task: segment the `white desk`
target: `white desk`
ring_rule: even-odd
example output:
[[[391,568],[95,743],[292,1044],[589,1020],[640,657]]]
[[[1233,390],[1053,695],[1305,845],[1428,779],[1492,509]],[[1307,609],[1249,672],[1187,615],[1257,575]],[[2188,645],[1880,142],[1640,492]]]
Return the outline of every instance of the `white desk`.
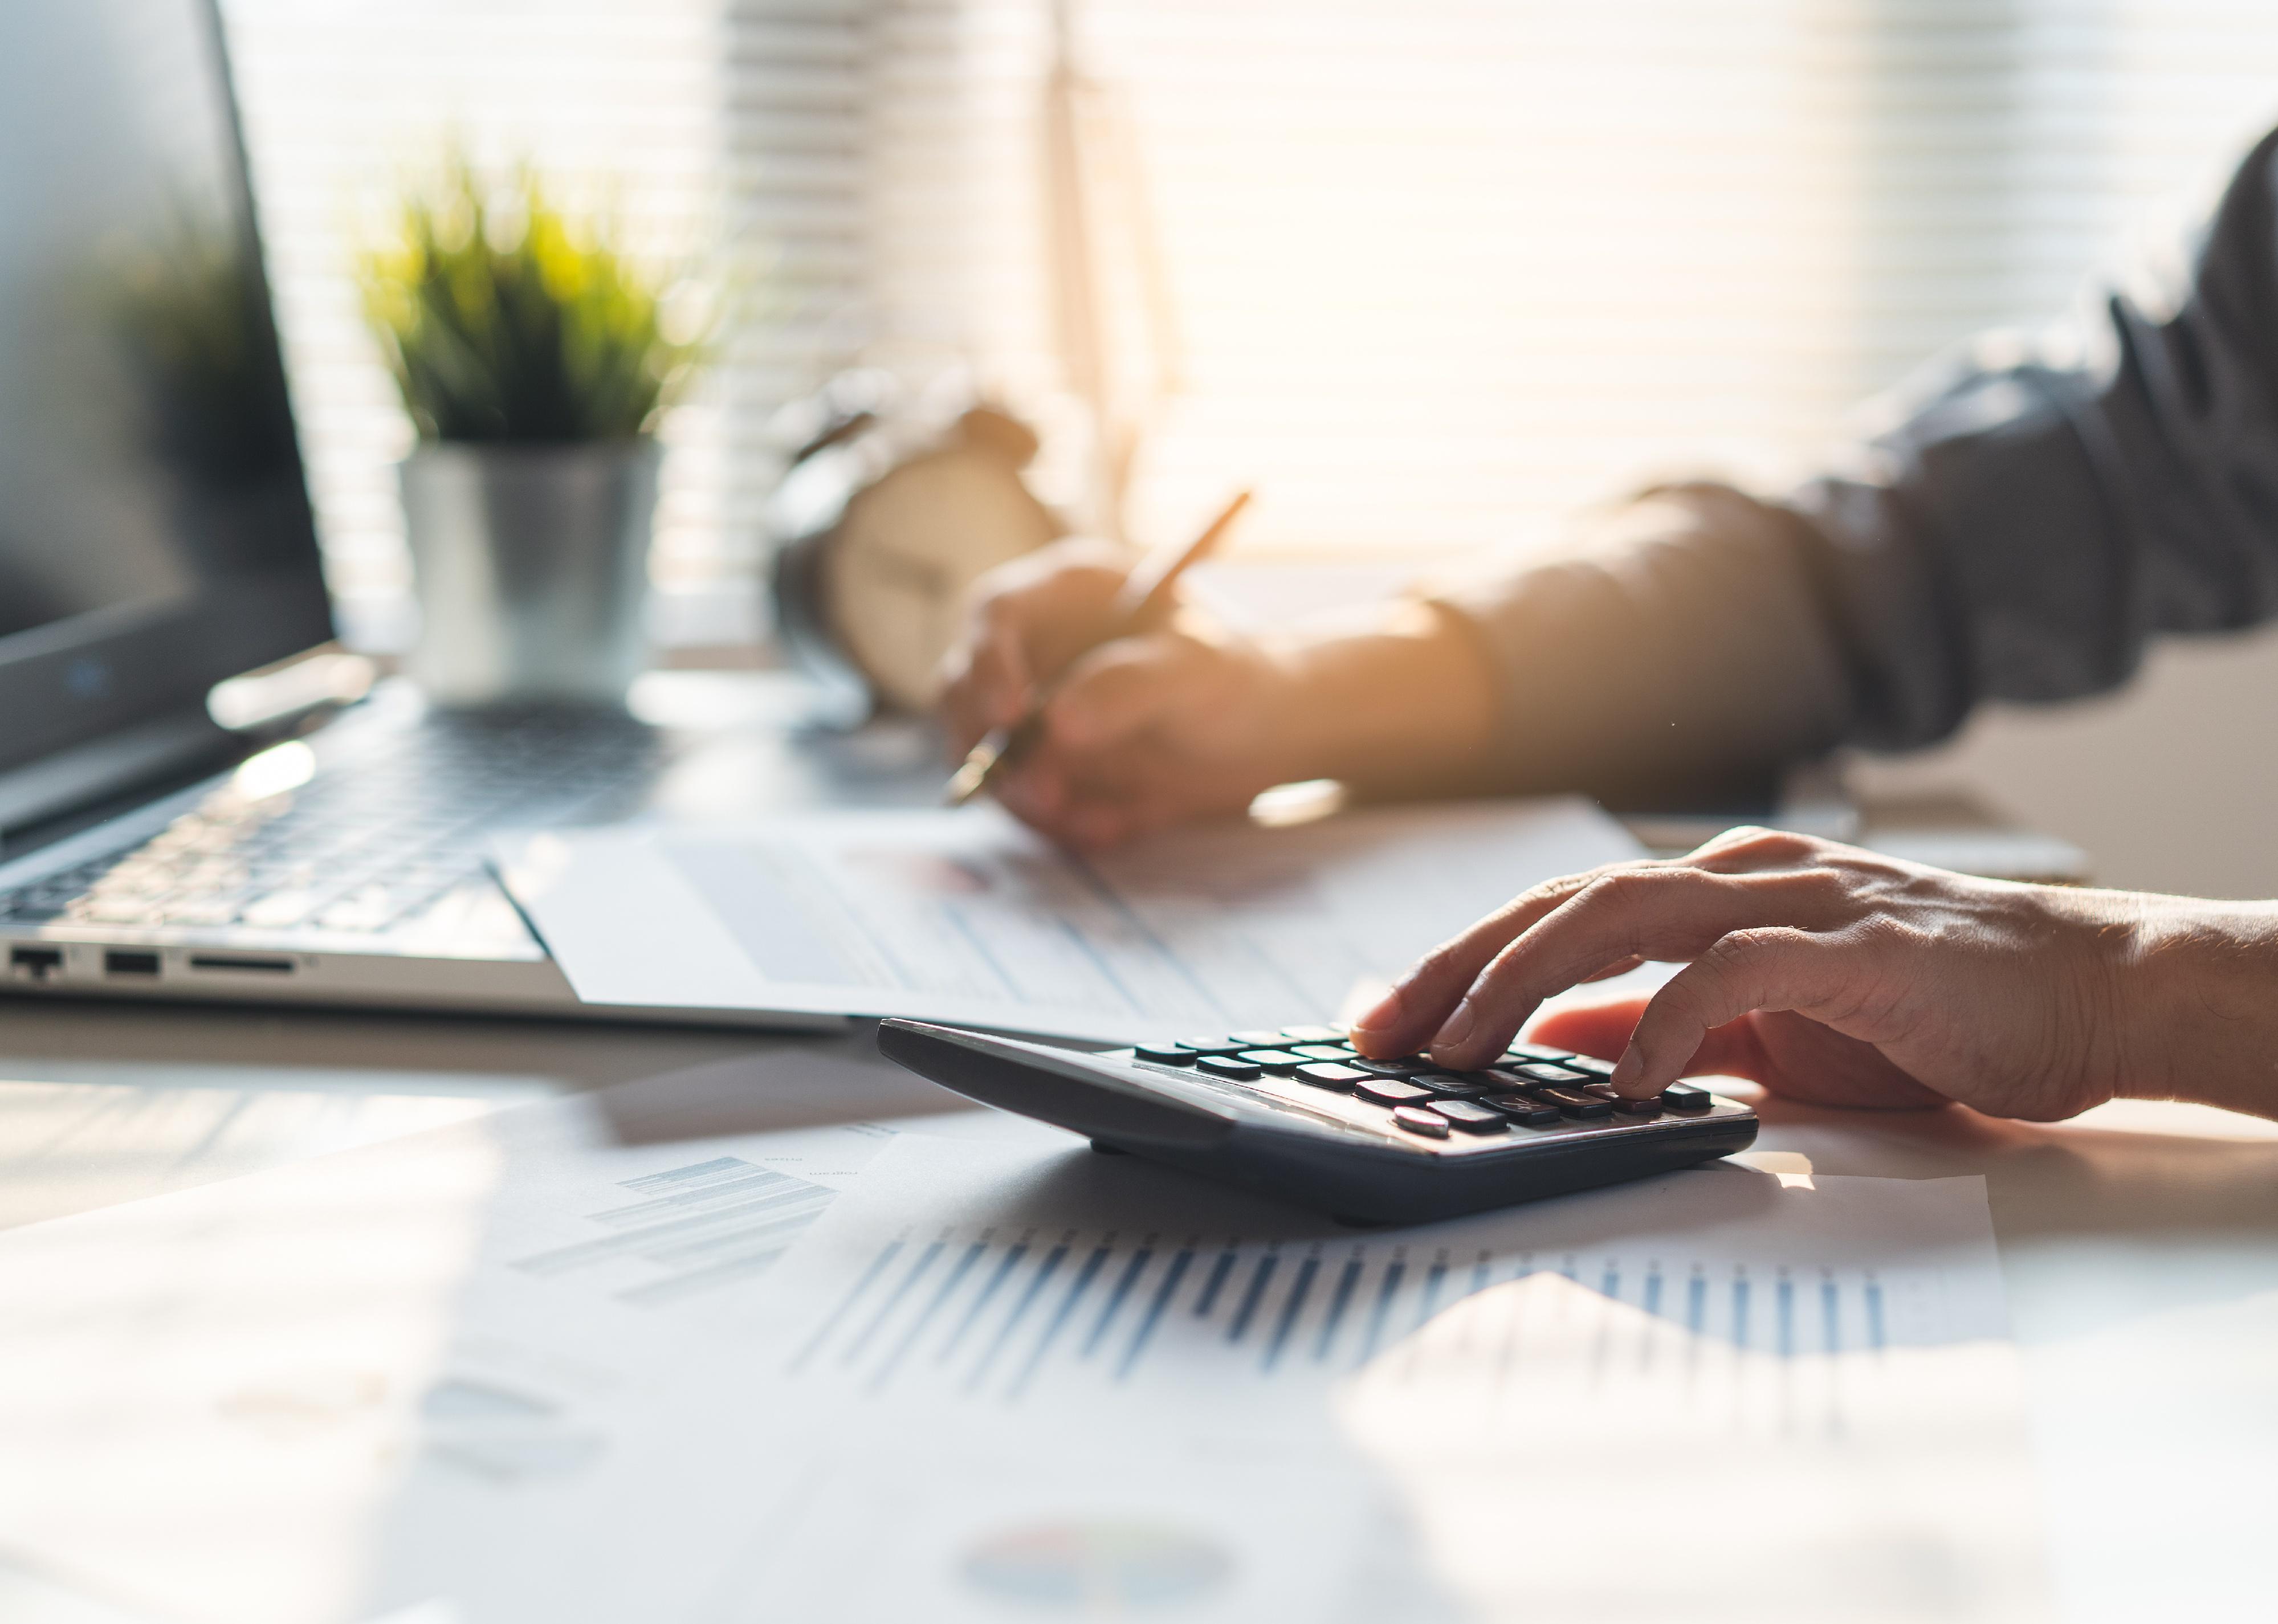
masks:
[[[1905,1177],[1985,1175],[2016,1327],[2027,1361],[2061,1615],[2070,1624],[2179,1617],[2206,1620],[2274,1617],[2278,1594],[2259,1560],[2278,1504],[2278,1125],[2180,1106],[2118,1104],[2059,1127],[1994,1122],[1963,1111],[1873,1116],[1768,1106],[1761,1152],[1804,1157],[1815,1171]],[[478,1021],[182,1010],[130,1006],[38,1007],[8,1000],[0,1014],[0,1224],[23,1224],[210,1181],[536,1098],[761,1050],[770,1041],[730,1033]],[[123,1616],[8,1565],[0,1554],[0,1615],[13,1624],[127,1624]],[[876,1114],[906,1111],[908,1091],[881,1066]],[[1744,1536],[1746,1507],[1729,1509]]]

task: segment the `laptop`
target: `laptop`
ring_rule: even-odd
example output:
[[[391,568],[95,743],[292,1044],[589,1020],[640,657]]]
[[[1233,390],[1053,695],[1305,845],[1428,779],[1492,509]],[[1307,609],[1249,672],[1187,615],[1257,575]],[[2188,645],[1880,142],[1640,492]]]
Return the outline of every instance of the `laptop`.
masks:
[[[231,728],[216,721],[214,696],[310,687],[308,655],[334,636],[272,316],[218,19],[211,0],[49,0],[0,8],[0,990],[40,998],[106,996],[608,1017],[621,1012],[584,1006],[485,866],[497,833],[634,815],[698,736],[646,724],[625,711],[539,706],[462,715],[430,712],[408,687],[387,688],[320,728]],[[636,1018],[750,1022],[739,1012],[641,1010]]]

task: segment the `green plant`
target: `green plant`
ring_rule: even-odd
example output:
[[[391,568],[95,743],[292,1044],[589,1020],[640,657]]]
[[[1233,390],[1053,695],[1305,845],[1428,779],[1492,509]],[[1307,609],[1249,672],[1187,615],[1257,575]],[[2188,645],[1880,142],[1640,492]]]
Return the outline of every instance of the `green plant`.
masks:
[[[554,443],[622,438],[646,432],[701,357],[701,336],[669,332],[664,279],[609,248],[595,224],[574,219],[554,202],[535,174],[524,168],[509,187],[487,187],[468,162],[448,164],[437,188],[402,205],[393,240],[366,250],[358,265],[365,309],[422,438],[461,441]]]

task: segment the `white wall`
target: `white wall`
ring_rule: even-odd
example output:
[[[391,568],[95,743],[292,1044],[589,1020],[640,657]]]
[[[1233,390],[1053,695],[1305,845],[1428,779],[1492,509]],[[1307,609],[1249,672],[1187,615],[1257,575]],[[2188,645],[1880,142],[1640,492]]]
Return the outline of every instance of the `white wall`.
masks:
[[[2244,637],[2171,643],[2157,651],[2131,686],[2114,697],[2061,707],[2003,710],[1982,716],[1952,745],[1911,758],[1861,760],[1850,774],[1862,792],[1950,786],[1970,789],[2035,827],[2071,839],[2089,851],[2098,883],[2221,897],[2278,897],[2278,631]]]

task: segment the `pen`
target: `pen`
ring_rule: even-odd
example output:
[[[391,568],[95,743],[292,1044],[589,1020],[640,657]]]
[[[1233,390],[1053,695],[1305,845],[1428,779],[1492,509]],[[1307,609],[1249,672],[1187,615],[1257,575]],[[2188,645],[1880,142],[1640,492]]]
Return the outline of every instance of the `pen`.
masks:
[[[1150,628],[1166,617],[1173,606],[1176,583],[1187,569],[1212,553],[1251,499],[1251,492],[1240,492],[1210,525],[1185,546],[1161,546],[1145,555],[1125,580],[1110,611],[1104,643]],[[1041,695],[1014,727],[993,729],[976,743],[944,788],[944,803],[951,806],[964,805],[986,788],[998,769],[1032,746],[1042,729],[1043,711],[1051,697],[1049,691]]]

